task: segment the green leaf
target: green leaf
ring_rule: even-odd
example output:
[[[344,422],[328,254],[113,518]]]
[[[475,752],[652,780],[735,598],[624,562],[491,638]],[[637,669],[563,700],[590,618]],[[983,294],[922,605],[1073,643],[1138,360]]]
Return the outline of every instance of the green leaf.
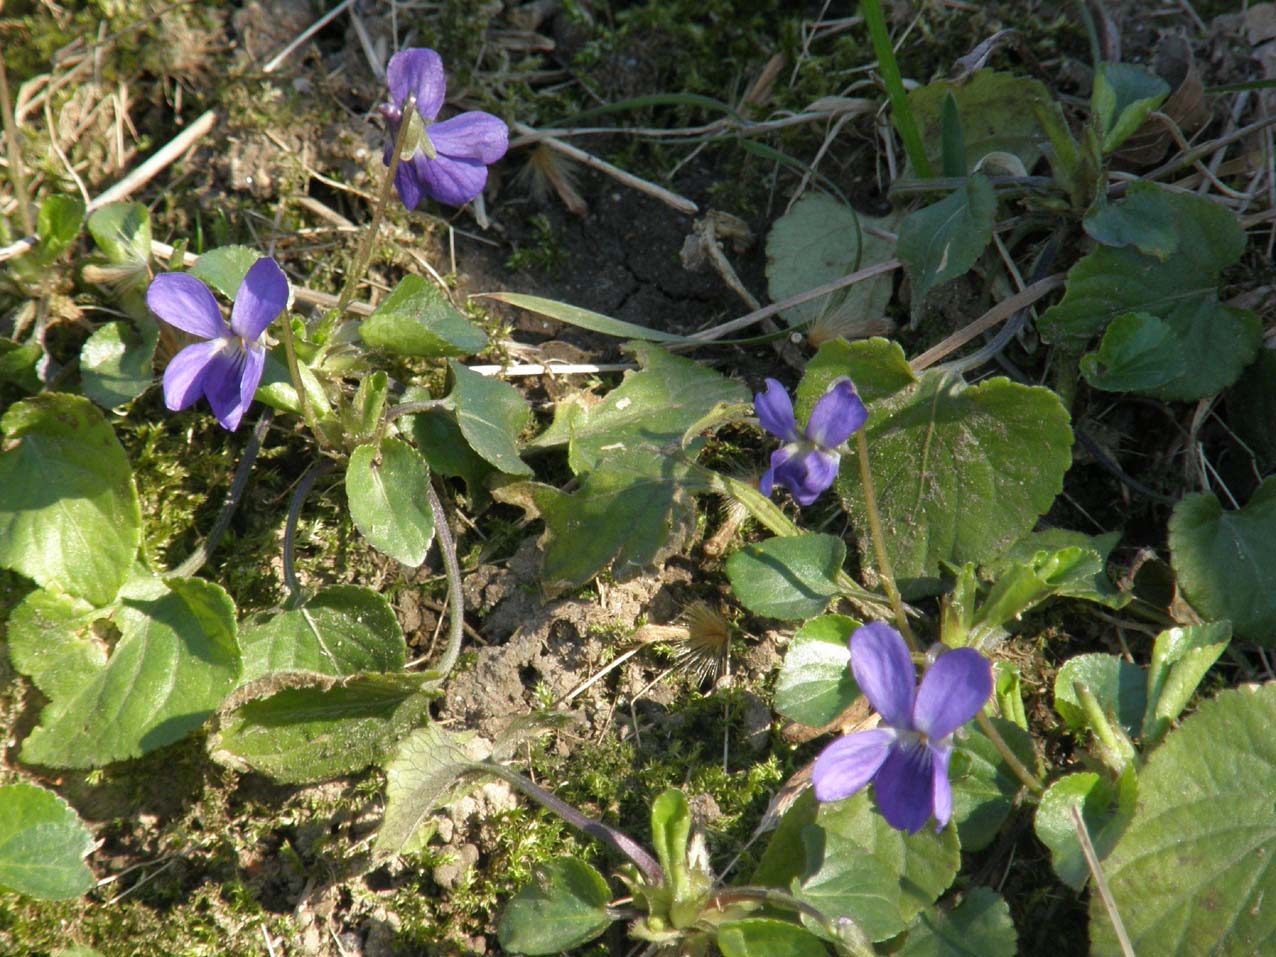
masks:
[[[241,671],[233,602],[218,585],[199,579],[159,579],[140,574],[126,582],[115,605],[89,613],[83,605],[35,591],[15,612],[9,641],[16,666],[32,671],[32,678],[50,698],[38,726],[22,744],[22,761],[59,767],[88,768],[136,757],[184,738],[204,723],[235,684]]]
[[[119,202],[109,204],[94,211],[88,218],[87,227],[94,240],[112,263],[120,265],[149,262],[151,250],[151,228],[149,211],[143,204],[134,202]]]
[[[1060,879],[1075,890],[1080,890],[1090,878],[1090,872],[1077,835],[1072,809],[1080,807],[1087,833],[1101,863],[1108,855],[1133,817],[1137,795],[1137,780],[1132,765],[1115,782],[1092,772],[1082,772],[1066,775],[1055,782],[1046,790],[1035,813],[1034,828],[1039,839],[1050,849],[1052,865]]]
[[[1254,452],[1262,475],[1276,473],[1276,429],[1271,428],[1271,423],[1276,421],[1276,348],[1261,348],[1255,362],[1248,367],[1227,395],[1228,422]],[[0,356],[0,367],[5,362]]]
[[[445,803],[466,774],[476,766],[466,747],[474,734],[449,732],[432,723],[415,729],[399,741],[392,757],[386,765],[386,805],[384,818],[373,848],[374,860],[381,861],[397,856],[409,842],[427,817]]]
[[[773,224],[766,240],[768,291],[773,302],[782,300],[894,257],[894,243],[863,231],[865,227],[877,227],[894,233],[899,220],[895,213],[881,219],[858,214],[852,208],[823,193],[808,192]],[[893,279],[888,272],[829,295],[781,311],[782,318],[791,327],[842,317],[858,319],[883,315],[892,293]]]
[[[359,327],[359,335],[367,345],[396,355],[431,358],[473,355],[487,346],[487,336],[461,315],[432,283],[419,276],[407,274]]]
[[[1255,358],[1261,337],[1261,324],[1254,313],[1221,305],[1218,293],[1219,273],[1239,259],[1245,246],[1245,234],[1233,213],[1208,198],[1162,191],[1159,201],[1171,210],[1177,223],[1178,248],[1163,261],[1130,248],[1097,247],[1070,268],[1064,300],[1044,313],[1037,324],[1043,339],[1078,350],[1120,316],[1133,312],[1158,318],[1171,330],[1186,365],[1182,374],[1148,391],[1162,399],[1193,400],[1214,394],[1236,380],[1245,366]],[[1139,203],[1152,202],[1151,193],[1140,196]]]
[[[263,374],[255,398],[278,410],[301,415],[301,406],[287,366],[285,348],[281,345],[267,353]],[[311,407],[321,422],[333,418],[333,412],[323,386],[308,365],[298,357],[298,372]],[[294,319],[294,329],[298,323]]]
[[[773,537],[757,544],[746,545],[730,557],[726,564],[726,572],[736,596],[744,606],[755,614],[785,620],[804,619],[821,613],[832,598],[840,593],[837,578],[845,560],[845,543],[839,538],[821,532],[785,537]]]
[[[411,437],[432,470],[439,474],[463,479],[472,504],[487,501],[486,479],[496,473],[495,469],[471,448],[461,431],[455,414],[450,410],[440,408],[409,416]],[[414,401],[409,396],[410,391],[404,395],[404,401]]]
[[[449,363],[454,384],[449,396],[460,429],[471,448],[483,459],[502,472],[511,475],[530,475],[533,471],[518,456],[517,439],[529,420],[530,411],[520,392],[510,383],[474,372],[452,359]]]
[[[620,385],[598,403],[587,407],[561,402],[552,425],[531,444],[540,448],[569,444],[569,465],[577,475],[590,471],[622,450],[645,450],[648,456],[681,441],[686,431],[718,407],[748,401],[748,392],[741,383],[728,379],[690,359],[672,355],[660,347],[644,343],[631,343],[625,347],[637,357],[642,370],[626,373]]]
[[[613,921],[608,907],[611,897],[606,881],[592,866],[573,857],[561,857],[537,868],[533,883],[522,889],[508,904],[502,916],[498,930],[498,940],[506,952],[534,955],[555,954],[581,945],[603,933]]]
[[[32,784],[18,783],[0,787],[0,886],[40,900],[61,900],[81,896],[95,885],[93,875],[83,860],[94,848],[93,837],[72,808],[53,792]]]
[[[795,924],[771,918],[754,917],[725,923],[719,928],[716,940],[718,948],[724,957],[827,957],[828,951],[824,944],[810,932]]]
[[[301,606],[242,626],[239,637],[243,658],[242,685],[276,672],[310,672],[334,676],[352,675],[361,672],[393,672],[402,670],[406,660],[406,645],[397,619],[387,600],[370,589],[354,586],[333,586],[316,593]]]
[[[960,114],[957,102],[951,91],[945,93],[941,113],[941,144],[942,172],[945,177],[963,177],[967,175],[966,152]]]
[[[293,672],[271,675],[237,689],[221,706],[219,730],[209,738],[208,749],[215,761],[237,770],[256,770],[284,783],[305,783],[350,774],[382,759],[426,715],[431,696],[422,689],[421,675],[361,673],[345,677]]]
[[[825,344],[809,365],[797,392],[800,420],[836,376],[850,375],[868,406],[867,440],[889,557],[906,598],[940,590],[941,563],[988,562],[1030,531],[1061,490],[1064,473],[1070,465],[1072,437],[1066,410],[1054,392],[994,378],[968,388],[959,378],[939,370],[926,371],[919,379],[911,373],[899,345],[880,338],[851,344],[842,341]],[[836,487],[857,526],[863,563],[874,564],[855,450],[844,458]]]
[[[1187,496],[1176,505],[1169,524],[1171,559],[1180,588],[1187,599],[1207,620],[1230,619],[1237,635],[1268,647],[1276,645],[1276,589],[1271,588],[1271,570],[1276,567],[1276,477],[1268,477],[1242,508],[1225,512],[1216,496],[1206,492]]]
[[[994,579],[989,592],[970,617],[964,638],[955,627],[945,628],[943,636],[947,644],[967,644],[990,650],[1007,635],[1004,625],[1053,597],[1081,597],[1116,609],[1128,603],[1129,598],[1114,587],[1105,572],[1106,557],[1118,538],[1116,532],[1096,540],[1077,533],[1056,534],[1043,532],[1030,535],[987,569]],[[1059,546],[1054,543],[1075,541],[1081,544]]]
[[[816,823],[830,833],[830,842],[857,844],[889,869],[899,885],[901,918],[906,925],[924,908],[930,906],[951,884],[960,864],[960,850],[956,828],[948,827],[938,835],[928,826],[916,834],[910,835],[892,828],[869,799],[867,789],[845,800],[820,805]]]
[[[1159,77],[1133,64],[1119,63],[1101,63],[1095,74],[1092,95],[1091,108],[1097,119],[1102,137],[1102,149],[1105,154],[1113,152],[1130,136],[1136,132],[1151,112],[1159,106],[1170,92],[1169,86]]]
[[[85,341],[80,354],[81,383],[84,394],[104,408],[114,408],[132,400],[143,393],[154,382],[153,358],[160,330],[154,323],[146,323],[139,329],[129,322],[115,321],[103,325]]]
[[[487,294],[486,298],[490,298],[548,317],[557,321],[602,334],[620,338],[662,342],[674,342],[689,341],[687,337],[667,333],[630,323],[565,303],[537,296],[505,292]]]
[[[141,540],[141,508],[127,456],[103,416],[86,398],[50,392],[13,405],[0,422],[9,443],[0,456],[0,565],[28,576],[42,586],[59,588],[100,605],[111,601],[127,578]]]
[[[1040,159],[1046,137],[1034,116],[1033,104],[1048,104],[1052,98],[1040,80],[989,70],[978,70],[968,79],[960,81],[941,79],[910,91],[908,98],[929,157],[937,167],[942,153],[945,102],[950,95],[954,99],[962,133],[964,170],[959,175],[975,167],[988,153],[999,152],[1015,155],[1028,170]]]
[[[986,572],[994,576],[1004,575],[1018,564],[1032,565],[1054,595],[1092,601],[1114,609],[1124,607],[1131,599],[1114,585],[1106,570],[1110,554],[1120,539],[1120,533],[1114,532],[1094,536],[1059,528],[1031,532],[1018,542],[999,559],[985,568]]]
[[[901,894],[899,874],[888,863],[874,856],[853,840],[844,840],[836,833],[813,825],[802,829],[801,837],[807,860],[804,877],[792,881],[791,893],[800,900],[814,907],[829,918],[850,918],[870,940],[879,941],[894,936],[906,926],[908,920],[901,915]]]
[[[996,199],[990,182],[980,173],[967,178],[966,184],[938,202],[909,214],[900,224],[897,253],[905,265],[912,287],[912,311],[917,315],[927,294],[933,287],[962,275],[970,269],[991,240],[996,210]]]
[[[1226,620],[1216,623],[1172,628],[1162,632],[1156,638],[1148,672],[1147,704],[1143,720],[1144,741],[1150,745],[1158,743],[1188,703],[1205,674],[1226,648],[1231,638],[1232,624]]]
[[[783,717],[811,727],[820,728],[830,723],[845,711],[861,694],[850,667],[849,637],[862,623],[842,615],[825,615],[807,622],[794,636],[786,652],[775,686],[774,707]]]
[[[651,813],[652,843],[668,883],[673,890],[676,900],[681,900],[687,887],[687,851],[691,828],[691,818],[689,806],[684,794],[676,788],[668,788],[653,801]]]
[[[956,738],[949,775],[952,788],[953,820],[957,828],[962,850],[969,852],[981,851],[994,840],[1013,809],[1023,784],[979,726],[972,723]],[[1031,736],[1011,721],[992,717],[992,723],[1015,754],[1026,767],[1034,768],[1037,764]]]
[[[1114,901],[1137,954],[1209,954],[1218,957],[1244,957],[1271,952],[1276,945],[1276,926],[1264,901],[1276,895],[1276,872],[1270,867],[1276,851],[1272,796],[1276,791],[1276,683],[1227,691],[1205,704],[1154,751],[1139,775],[1139,801],[1134,817],[1104,865]],[[1091,899],[1091,953],[1097,957],[1122,953],[1097,894]]]
[[[543,550],[542,575],[546,589],[553,594],[585,584],[610,563],[614,577],[624,581],[681,549],[695,528],[692,493],[709,490],[702,476],[677,459],[638,449],[615,453],[585,476],[578,491],[568,495],[552,487],[533,483],[522,483],[493,490],[498,501],[521,506],[531,516],[542,516],[546,527],[539,544]]]
[[[385,438],[379,449],[371,443],[358,446],[350,456],[345,482],[351,518],[365,539],[380,552],[410,567],[417,567],[424,561],[434,536],[434,521],[428,502],[430,476],[426,462],[413,447],[397,439]]]
[[[56,194],[48,197],[41,203],[37,217],[36,230],[38,241],[35,251],[36,259],[43,264],[48,264],[65,252],[79,235],[85,212],[85,205],[81,198]]]
[[[793,799],[791,804],[781,817],[750,880],[750,884],[787,889],[795,878],[800,878],[806,868],[806,856],[801,837],[802,829],[815,824],[818,806],[812,788],[805,788]]]
[[[0,382],[8,382],[29,393],[38,392],[41,387],[41,381],[35,370],[36,363],[40,360],[44,353],[39,343],[34,341],[19,343],[12,340],[0,338]]]
[[[1105,246],[1118,247],[1133,246],[1146,255],[1163,261],[1176,251],[1180,240],[1174,207],[1165,201],[1166,191],[1152,183],[1136,182],[1130,185],[1123,201],[1117,204],[1109,204],[1102,195],[1085,214],[1082,225],[1088,235]]]
[[[1143,669],[1113,655],[1098,653],[1078,655],[1068,660],[1056,675],[1054,690],[1055,709],[1074,732],[1084,731],[1092,725],[1073,686],[1080,683],[1089,688],[1105,712],[1115,717],[1126,733],[1132,737],[1139,735],[1147,702],[1147,678]]]
[[[211,249],[201,255],[188,272],[230,300],[234,300],[247,272],[263,256],[258,250],[242,245],[231,245]]]
[[[965,894],[959,904],[949,911],[937,908],[924,911],[909,929],[903,948],[898,953],[898,957],[1014,957],[1019,952],[1017,934],[1006,902],[993,889],[977,887]]]
[[[1126,313],[1114,318],[1105,330],[1098,351],[1081,356],[1080,370],[1092,387],[1113,392],[1153,392],[1186,374],[1188,364],[1178,337],[1168,324],[1148,313]]]

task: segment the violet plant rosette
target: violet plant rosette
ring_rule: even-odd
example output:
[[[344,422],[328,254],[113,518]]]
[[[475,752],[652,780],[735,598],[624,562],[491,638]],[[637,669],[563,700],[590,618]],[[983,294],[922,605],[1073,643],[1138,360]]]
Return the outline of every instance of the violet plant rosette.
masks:
[[[862,691],[880,716],[883,727],[849,734],[828,745],[815,761],[812,780],[817,800],[824,802],[847,798],[873,781],[877,803],[886,822],[900,830],[916,834],[933,814],[940,831],[952,817],[952,794],[948,774],[954,732],[978,713],[993,690],[991,664],[975,649],[963,648],[942,653],[926,672],[918,686],[910,653],[898,631],[879,621],[859,627],[850,639],[852,671]]]
[[[385,149],[384,162],[389,166],[401,123],[409,123],[395,176],[395,185],[406,208],[413,211],[426,196],[448,205],[461,206],[478,196],[487,184],[488,166],[502,158],[508,147],[508,127],[499,118],[482,111],[468,111],[441,122],[435,121],[445,99],[446,83],[441,57],[431,48],[414,48],[401,51],[391,58],[386,71],[392,102],[378,107],[390,126],[391,141]],[[415,105],[405,118],[403,108],[410,93],[415,93]]]
[[[840,447],[867,421],[868,412],[849,378],[842,377],[830,384],[813,409],[805,430],[798,430],[792,401],[782,385],[776,379],[766,378],[766,391],[755,395],[754,404],[761,426],[786,443],[771,454],[770,465],[759,483],[760,492],[769,497],[776,483],[786,486],[799,506],[809,506],[834,483],[840,464]]]
[[[162,273],[153,280],[146,293],[148,308],[164,322],[205,341],[189,345],[175,355],[164,371],[163,386],[166,405],[172,412],[188,408],[202,396],[207,398],[219,423],[231,432],[237,429],[253,398],[263,374],[266,350],[260,341],[267,327],[288,307],[289,285],[283,272],[272,258],[259,259],[247,272],[237,292],[228,326],[211,291],[201,280],[187,273]]]

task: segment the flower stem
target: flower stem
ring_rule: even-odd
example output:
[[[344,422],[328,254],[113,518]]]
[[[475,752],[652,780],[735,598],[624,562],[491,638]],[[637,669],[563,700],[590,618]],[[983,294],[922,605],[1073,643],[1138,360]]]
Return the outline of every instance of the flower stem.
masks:
[[[296,351],[292,325],[290,318],[286,313],[283,317],[283,340],[289,372],[298,400],[303,419],[312,435],[322,448],[324,444],[323,436],[319,430],[317,421],[304,382],[301,377]]]
[[[260,417],[245,447],[230,489],[214,524],[205,540],[179,565],[171,571],[174,577],[192,577],[200,570],[219,545],[239,504],[273,416],[273,410],[267,408]]]
[[[403,117],[398,130],[385,174],[382,181],[373,212],[373,217],[356,255],[353,268],[348,274],[336,307],[338,315],[343,314],[350,304],[370,262],[376,237],[384,218],[384,214],[390,199],[410,123],[409,116],[415,109],[416,94],[411,91],[401,107]]]
[[[301,586],[295,572],[295,547],[296,531],[302,506],[317,480],[333,468],[334,462],[327,460],[312,465],[303,476],[294,492],[286,522],[283,555],[283,572],[286,586],[290,593],[285,607],[294,608],[300,604],[303,596]]]
[[[457,558],[455,541],[447,523],[447,515],[431,481],[427,486],[427,498],[435,526],[436,538],[445,569],[448,583],[448,599],[450,615],[450,629],[448,643],[438,664],[432,670],[435,681],[440,681],[448,675],[458,660],[462,643],[464,624],[464,603],[460,565]]]
[[[514,770],[491,761],[475,762],[469,769],[475,773],[492,774],[514,787],[571,825],[594,838],[602,841],[629,859],[641,871],[650,886],[658,886],[664,883],[664,872],[657,861],[640,845],[626,834],[599,821],[592,819]]]
[[[878,572],[894,613],[898,629],[912,651],[919,651],[919,646],[908,622],[905,608],[894,578],[891,564],[886,550],[869,459],[867,441],[864,429],[856,432],[857,456],[873,547],[878,563]]]
[[[1043,784],[1022,762],[1009,746],[982,708],[976,715],[976,720],[981,730],[992,743],[1003,759],[1019,779],[1025,785],[1036,795],[1042,794],[1044,790]]]

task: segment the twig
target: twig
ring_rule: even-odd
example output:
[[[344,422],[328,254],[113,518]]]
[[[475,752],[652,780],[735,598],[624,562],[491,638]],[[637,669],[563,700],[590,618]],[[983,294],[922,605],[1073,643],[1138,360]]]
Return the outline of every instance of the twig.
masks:
[[[1083,854],[1097,890],[1110,919],[1120,947],[1124,957],[1135,957],[1135,953],[1122,919],[1118,910],[1090,837],[1079,805],[1073,803],[1070,808],[1074,828]]]
[[[981,707],[976,716],[976,720],[981,730],[990,741],[1015,775],[1036,795],[1042,794],[1044,790],[1043,784],[1022,762],[1009,746]]]
[[[173,162],[195,143],[209,132],[217,120],[216,111],[208,110],[186,129],[149,158],[130,174],[98,196],[88,201],[86,210],[91,211],[126,197],[153,178],[156,174]],[[29,235],[8,246],[0,248],[0,262],[25,253],[37,243],[36,235]],[[172,254],[172,247],[165,244],[152,242],[152,251],[167,249],[166,259]],[[34,234],[34,225],[29,225],[27,230]],[[198,257],[190,257],[191,264]]]
[[[767,306],[710,329],[692,334],[689,338],[701,341],[712,341],[723,337],[739,329],[749,326],[792,307],[818,298],[878,275],[892,271],[902,265],[899,259],[891,259],[873,265]]]
[[[1040,299],[1050,292],[1064,285],[1066,274],[1058,273],[1044,278],[1031,284],[1015,295],[999,303],[977,319],[948,337],[910,362],[911,369],[915,372],[920,372],[1011,316]]]
[[[296,49],[307,41],[348,7],[352,4],[353,0],[343,0],[337,6],[312,24],[262,67],[262,73],[269,74],[278,68]]]
[[[543,375],[565,375],[594,374],[629,371],[638,367],[631,363],[566,363],[560,364],[519,363],[508,366],[494,365],[480,365],[468,366],[469,370],[489,377],[500,375],[511,377]]]
[[[550,148],[582,164],[612,177],[622,183],[657,199],[685,215],[696,215],[700,208],[689,199],[634,175],[550,135],[543,135],[525,124],[513,122],[513,128],[523,134],[538,134],[541,142]]]
[[[235,476],[218,515],[207,537],[192,553],[189,557],[174,569],[172,574],[177,577],[191,577],[199,571],[219,545],[239,504],[273,416],[273,409],[267,408],[262,413],[243,451]]]

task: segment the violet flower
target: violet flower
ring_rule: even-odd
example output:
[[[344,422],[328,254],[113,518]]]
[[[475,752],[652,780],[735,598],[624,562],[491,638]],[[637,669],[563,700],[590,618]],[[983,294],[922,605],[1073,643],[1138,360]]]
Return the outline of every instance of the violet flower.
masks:
[[[896,630],[881,622],[862,626],[851,636],[851,668],[861,689],[880,716],[885,727],[849,734],[832,743],[816,758],[813,771],[814,792],[818,801],[835,801],[851,796],[873,780],[877,802],[885,820],[895,828],[915,834],[934,815],[940,831],[951,818],[952,796],[948,773],[954,731],[977,714],[992,691],[992,672],[988,661],[976,650],[967,647],[944,653],[931,665],[917,687],[914,667],[905,643]]]
[[[444,102],[446,84],[441,57],[432,49],[418,48],[402,50],[390,59],[386,72],[393,102],[378,107],[390,127],[391,141],[385,149],[384,162],[388,167],[400,126],[404,122],[403,107],[410,93],[415,93],[415,106],[405,119],[409,125],[394,182],[406,208],[413,211],[426,195],[447,205],[462,206],[480,194],[487,181],[487,166],[501,159],[508,147],[508,127],[498,118],[485,112],[469,111],[441,122],[434,122]]]
[[[228,326],[211,291],[202,281],[187,273],[161,273],[150,283],[146,296],[149,309],[170,325],[205,340],[185,347],[169,362],[162,379],[167,408],[174,411],[186,409],[202,396],[207,397],[218,421],[228,430],[235,431],[252,400],[263,373],[266,351],[260,340],[267,327],[288,306],[289,288],[286,277],[272,258],[261,258],[248,270],[237,292]]]
[[[762,426],[786,444],[771,454],[770,467],[760,481],[760,491],[769,497],[776,482],[786,486],[800,506],[810,505],[835,481],[840,463],[840,453],[835,450],[867,421],[867,411],[850,380],[844,377],[834,381],[815,405],[805,431],[798,431],[792,401],[779,381],[768,378],[766,391],[755,395],[754,405]]]

